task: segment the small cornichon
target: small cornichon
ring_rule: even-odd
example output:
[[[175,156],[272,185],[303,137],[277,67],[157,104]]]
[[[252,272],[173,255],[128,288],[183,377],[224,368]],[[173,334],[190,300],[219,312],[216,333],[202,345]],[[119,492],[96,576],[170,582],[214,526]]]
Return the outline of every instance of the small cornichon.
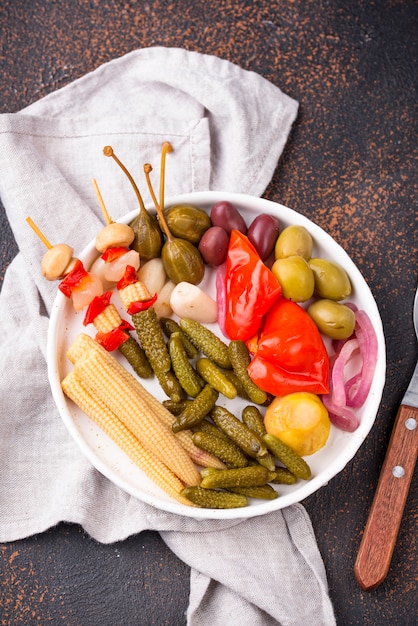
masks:
[[[296,483],[297,479],[295,475],[287,468],[283,467],[277,467],[276,465],[275,471],[276,477],[270,482],[277,484],[283,484],[292,485]]]
[[[181,491],[180,495],[184,496],[193,503],[203,508],[226,509],[244,507],[248,505],[248,500],[245,496],[228,492],[206,489],[199,487],[187,487]]]
[[[198,373],[193,367],[188,359],[186,351],[179,332],[173,332],[170,337],[169,342],[169,352],[173,369],[176,376],[181,386],[187,394],[187,395],[195,398],[200,392],[204,386],[204,381]]]
[[[257,407],[250,405],[248,405],[243,408],[242,413],[242,420],[245,425],[249,428],[255,432],[261,437],[266,433],[266,429],[264,423],[263,417]]]
[[[182,331],[179,325],[174,319],[162,317],[160,320],[160,324],[163,331],[167,338],[169,339],[173,333],[179,333],[187,355],[189,359],[194,359],[198,357],[199,353],[198,349],[194,346],[188,338]]]
[[[229,411],[225,408],[220,406],[216,406],[210,411],[210,416],[218,428],[225,432],[246,454],[254,458],[260,458],[265,457],[268,453],[267,447],[261,438],[251,430]]]
[[[253,382],[248,373],[247,368],[250,363],[250,356],[246,345],[243,341],[237,340],[232,340],[228,346],[228,352],[233,370],[241,382],[250,400],[256,404],[261,405],[265,404],[268,399],[267,393],[261,389]]]
[[[211,489],[227,489],[237,487],[254,487],[264,485],[271,481],[274,476],[274,472],[271,472],[261,465],[255,465],[242,468],[224,469],[218,469],[210,468],[210,471],[202,470],[201,474],[202,476],[201,487]]]
[[[262,437],[268,448],[281,463],[286,466],[295,477],[305,480],[309,480],[311,477],[311,469],[304,459],[298,455],[287,445],[274,435],[268,433]]]
[[[119,350],[127,360],[140,378],[151,378],[154,374],[151,366],[146,356],[144,351],[132,337],[130,337],[119,346]]]
[[[225,440],[207,432],[198,431],[193,434],[193,443],[198,447],[212,454],[224,462],[227,466],[233,468],[246,467],[248,463],[247,459],[243,452],[231,441]]]
[[[258,408],[252,405],[246,405],[242,411],[242,421],[250,430],[254,432],[262,439],[266,431],[263,418]],[[275,469],[275,462],[274,457],[270,452],[265,456],[258,459],[258,462],[273,472]]]
[[[153,307],[147,309],[133,314],[132,318],[138,337],[152,368],[157,375],[167,373],[171,368],[171,361],[165,341],[163,332],[159,324],[157,316]]]
[[[269,500],[273,500],[277,498],[279,494],[270,484],[266,484],[261,486],[253,487],[231,487],[227,490],[234,493],[257,499]]]
[[[173,432],[191,428],[200,422],[211,410],[215,404],[219,394],[209,385],[205,385],[196,398],[186,405],[182,412],[177,417],[172,426]]]
[[[182,318],[179,323],[181,329],[195,346],[198,349],[209,358],[217,365],[222,368],[231,369],[231,363],[228,352],[228,347],[223,341],[208,328],[197,322],[188,318]]]
[[[230,399],[234,399],[237,394],[237,390],[234,386],[217,366],[208,358],[202,357],[196,361],[196,370],[204,380],[220,393]]]
[[[162,389],[167,396],[174,402],[180,402],[182,395],[182,388],[177,378],[172,370],[165,372],[160,372],[156,373],[156,376]]]

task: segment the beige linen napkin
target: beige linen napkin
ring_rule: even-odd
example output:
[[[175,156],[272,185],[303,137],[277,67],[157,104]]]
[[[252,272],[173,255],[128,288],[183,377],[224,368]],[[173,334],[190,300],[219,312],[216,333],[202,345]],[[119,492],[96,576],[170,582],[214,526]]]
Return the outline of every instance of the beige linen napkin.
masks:
[[[188,625],[219,626],[229,623],[298,626],[305,623],[327,626],[335,623],[328,592],[325,571],[308,516],[301,504],[247,521],[197,521],[162,512],[131,497],[97,472],[81,454],[58,415],[49,389],[45,358],[48,317],[58,286],[43,279],[39,263],[46,249],[24,222],[29,214],[52,243],[69,242],[78,254],[104,224],[91,182],[96,177],[113,220],[138,207],[130,186],[111,161],[102,156],[102,146],[110,144],[138,179],[144,162],[158,162],[162,141],[170,141],[176,151],[167,170],[166,195],[211,189],[261,195],[270,180],[297,113],[297,103],[260,76],[221,59],[184,50],[157,47],[135,51],[113,61],[17,113],[0,115],[0,194],[20,251],[7,270],[0,298],[0,388],[2,407],[0,426],[0,542],[12,541],[41,532],[61,521],[78,523],[98,542],[110,543],[146,529],[158,530],[169,547],[191,567],[190,604],[187,617]]]

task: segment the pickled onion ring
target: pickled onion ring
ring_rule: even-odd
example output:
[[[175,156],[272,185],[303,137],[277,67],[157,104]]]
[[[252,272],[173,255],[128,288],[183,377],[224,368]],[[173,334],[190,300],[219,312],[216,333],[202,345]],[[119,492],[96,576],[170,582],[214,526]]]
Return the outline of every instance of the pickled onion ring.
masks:
[[[356,319],[354,334],[346,340],[333,343],[335,353],[330,360],[330,392],[322,397],[324,404],[328,410],[331,422],[336,426],[344,431],[353,432],[359,425],[359,419],[353,409],[361,407],[369,394],[373,379],[378,356],[378,346],[377,337],[370,319],[365,312],[352,307],[355,313]],[[345,376],[345,368],[351,360],[359,352],[362,359],[358,371],[346,381]]]
[[[360,352],[362,357],[362,364],[361,373],[355,377],[355,380],[348,381],[346,386],[347,396],[347,406],[354,407],[359,407],[363,405],[369,393],[373,379],[375,369],[378,356],[378,346],[377,337],[370,319],[365,312],[360,310],[355,312],[356,320],[355,333],[359,343]]]
[[[335,426],[346,432],[353,432],[358,428],[360,421],[354,410],[345,405],[339,406],[334,403],[332,399],[332,392],[330,389],[330,393],[322,397],[323,402],[328,411],[330,420]]]
[[[355,336],[354,338],[347,340],[342,347],[335,361],[331,371],[331,374],[333,386],[333,400],[336,405],[339,406],[347,404],[346,387],[344,383],[344,371],[346,366],[355,353],[359,348],[359,341]]]

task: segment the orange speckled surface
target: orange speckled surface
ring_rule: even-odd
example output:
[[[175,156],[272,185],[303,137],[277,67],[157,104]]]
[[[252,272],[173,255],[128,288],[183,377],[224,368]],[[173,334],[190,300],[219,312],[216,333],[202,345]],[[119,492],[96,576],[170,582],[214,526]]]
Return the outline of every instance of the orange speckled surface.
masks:
[[[206,2],[202,0],[167,1],[163,0],[2,0],[0,10],[2,28],[0,112],[14,112],[118,56],[137,48],[157,45],[181,47],[219,56],[263,75],[301,103],[297,121],[265,196],[303,213],[330,233],[354,259],[373,291],[382,316],[387,344],[387,381],[377,423],[354,460],[330,484],[303,502],[311,517],[326,569],[338,626],[411,626],[416,623],[417,553],[417,484],[413,479],[388,577],[374,592],[363,592],[354,579],[353,566],[397,409],[418,357],[411,312],[417,277],[417,60],[418,4],[413,0],[258,0]],[[93,542],[79,527],[63,524],[41,535],[0,546],[0,626],[46,625],[87,626],[185,625],[190,570],[168,550],[158,535],[148,531],[121,543],[105,546]],[[17,250],[2,208],[0,212],[0,279]]]

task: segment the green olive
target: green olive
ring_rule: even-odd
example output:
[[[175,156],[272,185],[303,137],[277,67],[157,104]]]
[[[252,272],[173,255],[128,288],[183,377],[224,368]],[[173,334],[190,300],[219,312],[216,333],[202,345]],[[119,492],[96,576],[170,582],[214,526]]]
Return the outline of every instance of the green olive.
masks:
[[[187,240],[179,238],[172,238],[166,241],[162,249],[161,256],[166,273],[170,280],[177,284],[184,281],[196,285],[200,283],[203,278],[205,269],[204,263],[201,255],[197,248]]]
[[[354,333],[355,319],[355,314],[348,306],[334,300],[324,299],[318,300],[308,307],[307,311],[310,316],[317,326],[321,333],[327,336],[337,340],[349,338]]]
[[[312,237],[305,227],[297,225],[290,225],[281,232],[275,244],[275,259],[285,258],[291,256],[300,256],[307,260],[312,256],[313,242]]]
[[[320,298],[335,300],[343,300],[351,294],[351,285],[350,280],[345,270],[338,264],[325,259],[317,258],[313,258],[309,260],[309,264],[314,274],[315,282],[315,294]]]
[[[297,302],[303,302],[312,297],[315,283],[313,273],[307,261],[301,256],[294,255],[284,258],[277,259],[274,263],[271,269],[281,285],[283,295],[288,299]]]
[[[165,218],[169,229],[173,236],[185,239],[195,244],[199,243],[202,236],[212,225],[209,215],[203,210],[192,205],[174,205],[164,211]]]

